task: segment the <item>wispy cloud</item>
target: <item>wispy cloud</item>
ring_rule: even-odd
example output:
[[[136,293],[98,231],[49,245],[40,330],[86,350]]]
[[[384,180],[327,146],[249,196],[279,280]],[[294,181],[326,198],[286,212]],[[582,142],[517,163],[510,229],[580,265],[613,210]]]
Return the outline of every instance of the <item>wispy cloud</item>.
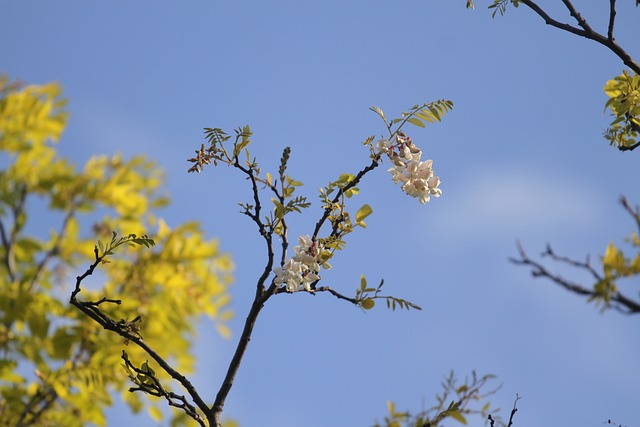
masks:
[[[603,212],[597,202],[592,189],[566,176],[552,175],[524,170],[501,170],[499,174],[480,171],[448,186],[442,200],[444,208],[441,214],[445,220],[439,230],[449,236],[464,236],[484,234],[513,236],[543,231],[548,235],[557,229],[578,228],[585,228],[597,223]]]

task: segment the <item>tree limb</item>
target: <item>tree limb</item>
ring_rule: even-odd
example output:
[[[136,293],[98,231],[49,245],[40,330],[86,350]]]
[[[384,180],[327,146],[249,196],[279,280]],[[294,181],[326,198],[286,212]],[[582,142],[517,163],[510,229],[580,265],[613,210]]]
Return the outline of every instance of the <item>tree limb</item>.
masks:
[[[600,295],[594,290],[584,287],[584,286],[568,280],[557,274],[551,272],[540,263],[529,258],[521,244],[517,242],[520,258],[509,258],[509,261],[517,265],[524,265],[530,267],[532,276],[536,278],[541,277],[546,278],[569,291],[573,293],[591,298],[598,298]],[[611,307],[624,314],[640,314],[640,302],[636,302],[617,291],[611,295],[609,303]],[[591,266],[588,260],[585,262],[576,261],[566,257],[556,256],[548,244],[547,249],[541,256],[549,256],[555,261],[565,263],[577,268],[585,270],[592,275],[598,280],[602,280],[602,276],[597,273]]]
[[[104,329],[113,331],[128,341],[132,342],[141,348],[168,374],[182,385],[189,394],[197,406],[210,421],[211,414],[208,406],[200,396],[195,388],[188,379],[177,371],[153,349],[134,331],[127,327],[127,322],[117,322],[112,319],[102,312],[99,308],[100,303],[105,302],[115,302],[118,300],[109,300],[105,298],[98,302],[85,302],[77,300],[77,296],[81,291],[81,283],[87,277],[93,274],[94,270],[104,259],[106,255],[100,256],[97,247],[94,250],[95,256],[95,260],[84,273],[76,278],[76,284],[70,298],[70,303],[96,322],[101,325]]]
[[[565,6],[581,28],[575,27],[569,24],[562,23],[550,17],[538,4],[531,0],[520,0],[520,2],[526,5],[543,19],[545,23],[554,27],[595,41],[605,46],[621,59],[625,65],[632,69],[635,73],[640,74],[640,64],[635,61],[615,40],[613,34],[615,14],[615,0],[610,0],[610,8],[608,32],[607,37],[601,34],[592,29],[588,23],[575,8],[570,0],[562,0]]]

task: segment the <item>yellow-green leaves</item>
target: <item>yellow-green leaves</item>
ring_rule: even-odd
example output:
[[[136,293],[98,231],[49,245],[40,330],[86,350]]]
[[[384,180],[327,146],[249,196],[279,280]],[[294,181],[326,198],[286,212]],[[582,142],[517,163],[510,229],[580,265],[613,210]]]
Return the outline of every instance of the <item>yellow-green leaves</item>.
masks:
[[[384,280],[381,280],[380,284],[375,288],[367,286],[367,282],[365,276],[361,274],[360,285],[356,290],[355,300],[358,305],[365,310],[369,310],[375,306],[375,299],[382,299],[386,301],[387,308],[395,311],[396,307],[409,310],[411,309],[422,310],[420,307],[406,300],[391,296],[384,295],[380,295],[381,289],[384,284]]]
[[[624,70],[622,74],[607,82],[604,88],[605,92],[609,98],[605,107],[611,109],[614,118],[609,127],[604,134],[605,138],[610,141],[610,144],[622,149],[635,146],[639,142],[638,137],[640,133],[640,76]]]
[[[486,398],[496,392],[500,387],[489,387],[489,382],[496,377],[490,374],[479,377],[475,371],[466,377],[462,385],[458,386],[458,381],[453,372],[441,383],[442,391],[435,395],[436,405],[416,413],[412,413],[408,411],[398,411],[395,404],[391,400],[387,402],[388,415],[384,417],[383,422],[377,422],[373,427],[398,427],[421,426],[441,426],[446,418],[451,418],[463,425],[467,425],[467,417],[471,415],[477,415],[479,420],[486,419],[496,412]],[[499,425],[507,425],[501,422],[500,418],[494,415]]]
[[[406,122],[408,122],[416,126],[424,128],[426,123],[440,122],[443,116],[449,111],[453,109],[453,102],[445,99],[420,105],[415,105],[408,110],[410,111],[403,112],[401,117],[393,119],[390,123],[390,125],[399,124],[397,128],[393,131],[395,132],[399,131]]]
[[[48,140],[57,141],[66,125],[67,115],[62,109],[65,104],[64,100],[60,98],[61,89],[59,85],[55,83],[39,86],[34,85],[22,87],[17,83],[10,83],[7,76],[0,76],[0,105],[0,149],[13,153],[22,150],[43,144]]]
[[[101,426],[107,424],[102,411],[111,404],[110,391],[126,391],[127,377],[120,367],[120,353],[126,346],[133,359],[142,361],[147,358],[142,350],[126,344],[123,339],[104,330],[68,303],[78,264],[95,261],[94,249],[110,263],[99,266],[100,274],[89,279],[80,296],[95,301],[105,298],[121,300],[121,304],[103,304],[101,308],[140,335],[185,374],[195,365],[190,349],[196,325],[204,316],[224,334],[229,335],[225,324],[232,314],[229,310],[232,263],[228,256],[220,253],[217,242],[207,238],[197,223],[187,223],[173,228],[151,212],[169,201],[160,191],[164,174],[154,163],[141,156],[125,160],[121,155],[94,156],[80,169],[60,156],[51,142],[59,139],[66,121],[59,87],[55,84],[23,87],[0,78],[0,150],[8,155],[0,175],[0,219],[8,238],[0,240],[0,411],[0,425],[16,425],[19,418],[26,425],[82,426],[88,423]],[[129,396],[127,401],[140,410],[148,401]],[[45,208],[35,212],[31,200],[36,197]],[[43,231],[35,235],[31,226],[36,220]],[[212,131],[215,139],[224,140],[225,135]],[[246,150],[248,136],[239,140]]]
[[[358,225],[362,227],[366,227],[366,222],[365,224],[364,219],[368,217],[373,212],[371,207],[367,204],[365,204],[360,208],[356,214],[356,225]]]

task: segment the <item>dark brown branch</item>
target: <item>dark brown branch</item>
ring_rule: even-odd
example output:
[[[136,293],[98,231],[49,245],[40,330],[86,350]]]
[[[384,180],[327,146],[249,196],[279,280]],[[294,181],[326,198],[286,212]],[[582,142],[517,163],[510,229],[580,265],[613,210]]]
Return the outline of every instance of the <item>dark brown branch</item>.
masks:
[[[531,0],[520,0],[520,2],[526,5],[543,19],[545,23],[554,27],[595,41],[605,46],[621,59],[625,65],[632,69],[635,73],[640,74],[640,66],[615,40],[613,36],[613,21],[615,14],[615,4],[610,5],[614,10],[610,13],[609,26],[610,34],[605,36],[593,30],[588,23],[577,11],[573,5],[569,0],[561,0],[565,5],[578,24],[582,28],[578,28],[568,24],[562,23],[552,18],[537,4]]]
[[[270,287],[265,290],[265,284],[273,268],[275,253],[274,255],[272,240],[273,230],[267,231],[259,217],[259,209],[260,203],[257,183],[253,174],[252,169],[246,169],[238,164],[234,165],[248,175],[251,181],[256,207],[253,214],[249,213],[248,214],[258,226],[267,246],[267,262],[263,271],[257,283],[255,296],[250,310],[245,321],[242,334],[240,338],[224,379],[216,396],[215,402],[210,409],[212,416],[210,422],[212,426],[220,426],[220,417],[227,397],[231,389],[242,360],[249,344],[254,327],[259,314],[267,300],[276,293],[277,287],[272,283]]]
[[[585,262],[577,261],[565,256],[556,255],[552,248],[550,244],[547,244],[546,249],[541,255],[551,257],[555,261],[568,264],[568,265],[586,270],[593,276],[596,281],[600,281],[603,280],[602,276],[593,268],[590,262],[590,257],[587,255]]]
[[[613,35],[615,22],[616,10],[615,6],[616,0],[610,0],[609,22],[608,26],[607,37],[610,41],[614,42],[614,37]]]
[[[198,412],[195,407],[188,402],[185,396],[165,390],[160,381],[152,371],[138,368],[131,363],[125,351],[124,350],[121,357],[127,368],[144,377],[146,381],[133,381],[140,386],[128,388],[130,392],[141,391],[156,397],[164,397],[167,401],[168,405],[181,409],[201,426],[206,427],[206,422]],[[147,382],[150,378],[151,382]]]
[[[581,285],[568,280],[557,274],[552,273],[541,264],[528,257],[521,244],[517,242],[520,258],[509,258],[510,262],[519,265],[524,265],[530,267],[532,276],[537,278],[540,277],[546,278],[575,294],[582,295],[592,298],[599,298],[600,296],[595,290],[589,289]],[[640,304],[617,291],[611,295],[609,303],[611,307],[624,314],[640,314]],[[555,255],[548,245],[548,250],[542,254],[550,256],[555,260],[566,263],[580,269],[584,269],[597,278],[602,278],[590,265],[588,261],[584,263]]]
[[[355,305],[359,305],[359,301],[354,298],[349,297],[345,296],[338,292],[328,286],[320,286],[322,287],[317,287],[315,288],[315,292],[328,292],[330,293],[339,299],[341,299],[349,302]]]
[[[563,4],[566,6],[569,11],[571,16],[575,18],[581,28],[582,27],[585,31],[588,34],[592,33],[596,33],[589,25],[587,22],[575,8],[570,0],[562,0]]]
[[[516,399],[515,399],[513,407],[511,411],[509,421],[507,427],[511,427],[513,424],[513,419],[518,409],[517,408],[517,403],[519,399],[520,401],[520,397],[517,393],[516,395]]]
[[[70,303],[107,330],[115,332],[126,340],[135,344],[141,348],[168,374],[182,385],[189,394],[197,406],[205,415],[210,421],[211,415],[208,406],[200,396],[194,387],[188,379],[177,371],[142,339],[136,332],[127,327],[126,322],[117,322],[110,318],[99,309],[100,302],[111,302],[115,301],[104,298],[98,302],[83,302],[78,300],[77,296],[81,291],[81,283],[87,277],[93,274],[94,270],[103,260],[105,255],[100,257],[97,246],[94,250],[95,260],[84,273],[76,278],[76,284],[70,298]]]
[[[371,163],[360,171],[353,180],[339,190],[333,199],[331,204],[334,204],[338,202],[346,191],[357,185],[364,176],[367,173],[379,166],[380,158],[380,153],[372,159]],[[325,209],[321,218],[317,222],[313,233],[312,238],[315,242],[320,230],[324,223],[326,221],[332,210],[331,205]]]
[[[640,141],[630,146],[620,146],[617,148],[621,151],[631,151],[640,146]]]
[[[264,294],[255,298],[245,322],[244,328],[236,349],[222,384],[216,396],[215,402],[211,408],[213,415],[212,426],[216,426],[220,425],[219,418],[222,412],[225,401],[231,389],[242,360],[248,346],[257,318],[265,303],[275,292],[277,288],[272,284]]]

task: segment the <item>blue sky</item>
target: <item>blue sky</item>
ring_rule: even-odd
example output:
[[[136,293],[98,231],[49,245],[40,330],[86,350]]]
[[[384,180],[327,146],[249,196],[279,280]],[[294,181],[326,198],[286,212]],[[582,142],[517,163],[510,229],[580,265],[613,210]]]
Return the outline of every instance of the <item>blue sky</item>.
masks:
[[[225,341],[203,324],[196,350],[200,360],[193,382],[212,400],[233,352],[264,258],[254,226],[238,213],[236,202],[249,199],[247,183],[227,167],[188,176],[186,159],[200,143],[203,126],[229,129],[249,123],[254,131],[252,150],[266,170],[275,171],[283,146],[292,146],[289,174],[306,184],[301,191],[316,202],[317,189],[344,172],[355,172],[367,162],[367,152],[359,142],[371,134],[383,135],[384,126],[368,108],[375,104],[394,117],[414,104],[446,97],[456,106],[440,125],[408,129],[441,178],[443,195],[425,206],[402,194],[382,168],[368,178],[356,203],[369,203],[374,209],[366,230],[349,235],[349,244],[323,279],[332,286],[350,294],[364,273],[372,283],[384,276],[387,291],[423,306],[422,312],[361,311],[326,295],[287,294],[270,301],[259,319],[248,352],[224,411],[244,426],[368,426],[386,414],[385,400],[394,400],[399,409],[417,410],[430,404],[442,377],[450,371],[494,373],[504,385],[492,401],[507,413],[517,393],[521,396],[515,426],[563,425],[598,426],[609,418],[630,427],[640,420],[638,399],[640,343],[636,319],[598,310],[550,283],[532,279],[526,270],[507,263],[519,238],[532,256],[551,241],[558,252],[578,258],[602,253],[611,239],[621,245],[634,226],[617,201],[621,193],[639,204],[637,153],[621,153],[609,147],[600,135],[608,123],[602,86],[623,69],[621,62],[600,45],[548,27],[524,6],[492,21],[483,1],[467,12],[463,0],[204,2],[140,2],[6,2],[0,27],[2,72],[31,83],[60,81],[70,102],[71,121],[59,150],[80,164],[96,153],[146,154],[167,171],[167,189],[174,203],[161,214],[172,225],[197,219],[235,260],[233,340]],[[637,10],[629,2],[619,2],[617,39],[637,59]],[[608,4],[575,3],[596,29],[605,30]],[[317,203],[294,222],[290,235],[309,234],[320,213]],[[110,425],[134,423],[121,405],[110,413]],[[557,5],[548,9],[567,23],[570,17]],[[136,425],[155,425],[143,416]],[[576,280],[589,278],[567,271]]]

